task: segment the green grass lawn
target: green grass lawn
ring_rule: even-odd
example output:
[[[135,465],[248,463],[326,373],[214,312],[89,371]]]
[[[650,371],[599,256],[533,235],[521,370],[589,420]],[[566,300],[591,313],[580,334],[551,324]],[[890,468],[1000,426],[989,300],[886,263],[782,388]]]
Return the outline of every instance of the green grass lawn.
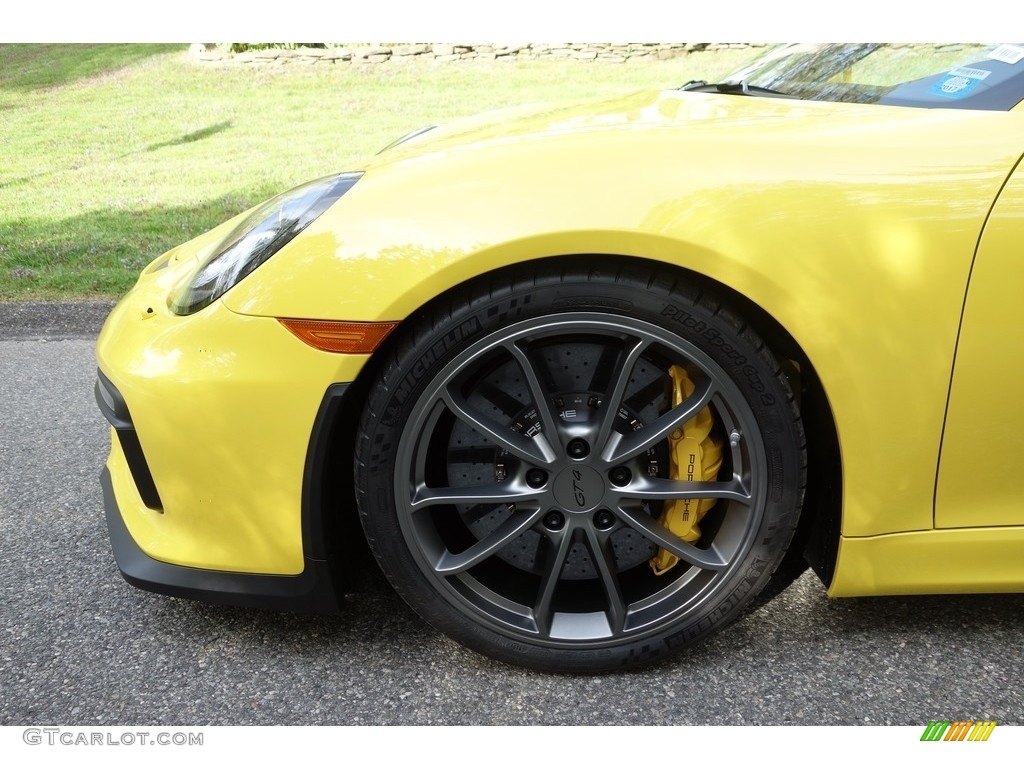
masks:
[[[719,78],[750,58],[753,52],[738,49],[694,54],[675,60],[610,64],[570,60],[546,61],[389,62],[377,65],[202,66],[188,57],[186,45],[0,45],[0,300],[119,296],[131,286],[139,269],[157,255],[267,197],[300,182],[335,171],[357,168],[361,160],[409,130],[486,110],[524,103],[608,97],[649,87],[675,87],[692,78]]]

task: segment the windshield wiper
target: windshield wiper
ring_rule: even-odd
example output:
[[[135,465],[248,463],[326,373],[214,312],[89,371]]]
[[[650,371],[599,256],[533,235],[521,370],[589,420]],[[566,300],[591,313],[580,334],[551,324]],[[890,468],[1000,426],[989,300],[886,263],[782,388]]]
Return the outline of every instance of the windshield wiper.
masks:
[[[753,95],[762,95],[783,98],[799,99],[800,97],[765,87],[750,84],[745,80],[729,82],[711,83],[701,80],[692,80],[681,86],[679,90],[699,92],[713,92],[730,94]]]

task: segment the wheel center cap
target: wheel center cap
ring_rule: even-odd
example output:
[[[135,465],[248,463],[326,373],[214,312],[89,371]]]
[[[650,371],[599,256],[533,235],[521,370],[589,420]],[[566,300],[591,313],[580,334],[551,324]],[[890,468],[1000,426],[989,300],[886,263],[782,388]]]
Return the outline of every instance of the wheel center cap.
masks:
[[[604,497],[605,485],[602,475],[590,467],[582,466],[568,467],[557,474],[553,485],[554,497],[562,508],[568,512],[588,512],[598,507]]]

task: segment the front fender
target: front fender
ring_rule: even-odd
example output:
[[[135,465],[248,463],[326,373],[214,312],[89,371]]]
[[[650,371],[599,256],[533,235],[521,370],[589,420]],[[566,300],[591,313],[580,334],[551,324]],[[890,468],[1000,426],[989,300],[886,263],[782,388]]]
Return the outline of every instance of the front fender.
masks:
[[[366,321],[400,321],[447,290],[507,265],[560,256],[610,255],[661,262],[720,283],[759,306],[791,335],[818,373],[836,421],[845,481],[843,534],[853,536],[931,528],[936,463],[960,312],[977,239],[991,203],[1018,156],[1017,140],[998,116],[851,105],[850,118],[731,125],[727,145],[715,125],[691,127],[685,134],[666,128],[550,135],[440,150],[371,167],[346,197],[223,299],[234,311],[246,314]],[[868,119],[881,113],[891,120],[881,127]],[[960,152],[936,154],[958,144]]]

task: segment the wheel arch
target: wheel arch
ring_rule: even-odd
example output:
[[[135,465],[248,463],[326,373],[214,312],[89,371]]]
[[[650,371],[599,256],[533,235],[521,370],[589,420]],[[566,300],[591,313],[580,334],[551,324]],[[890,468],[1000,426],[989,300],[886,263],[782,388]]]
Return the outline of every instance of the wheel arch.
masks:
[[[797,394],[807,442],[807,483],[802,514],[790,548],[777,571],[778,576],[765,588],[765,597],[784,588],[804,570],[804,563],[809,564],[826,587],[831,584],[837,560],[841,532],[843,473],[837,426],[827,393],[813,364],[799,343],[776,318],[755,302],[729,286],[702,275],[679,268],[694,279],[707,284],[747,320],[776,356],[782,360],[787,373],[794,378],[793,389]]]
[[[837,428],[828,398],[817,372],[798,342],[774,316],[735,288],[691,269],[656,259],[605,254],[575,254],[537,258],[490,270],[440,292],[411,312],[369,359],[353,383],[326,393],[309,448],[303,494],[303,535],[306,551],[336,560],[338,575],[350,585],[364,579],[366,570],[377,571],[362,533],[356,506],[353,480],[354,444],[363,405],[381,364],[402,338],[401,327],[432,312],[434,307],[447,302],[457,293],[478,282],[534,267],[538,270],[577,267],[584,258],[590,268],[630,265],[631,269],[644,265],[655,271],[701,285],[744,317],[783,364],[798,396],[807,442],[807,484],[803,512],[788,553],[764,592],[773,594],[783,589],[810,564],[826,587],[831,583],[838,551],[842,509],[842,473]]]

